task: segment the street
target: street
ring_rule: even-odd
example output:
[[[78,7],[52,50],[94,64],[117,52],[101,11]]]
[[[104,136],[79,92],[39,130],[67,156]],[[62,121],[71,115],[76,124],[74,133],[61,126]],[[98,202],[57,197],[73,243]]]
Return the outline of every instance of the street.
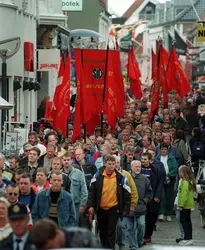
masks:
[[[174,245],[178,246],[178,245],[175,241],[177,237],[178,239],[179,233],[178,226],[175,218],[173,217],[171,222],[157,222],[157,231],[154,231],[152,239],[152,244],[153,244],[160,245]],[[195,209],[192,213],[193,234],[194,246],[205,246],[205,230],[201,226],[200,220],[199,213],[197,209]],[[126,250],[129,249],[129,245],[127,242],[126,249]],[[152,245],[147,243],[146,249],[150,245]]]
[[[152,240],[154,244],[165,245],[176,244],[174,239],[178,238],[179,234],[178,225],[175,218],[173,218],[172,222],[158,222],[157,225],[157,230],[158,231],[154,232]],[[205,246],[205,236],[204,238],[205,233],[205,229],[202,228],[201,225],[200,221],[199,212],[196,207],[196,209],[192,212],[192,216],[193,234],[194,246]]]

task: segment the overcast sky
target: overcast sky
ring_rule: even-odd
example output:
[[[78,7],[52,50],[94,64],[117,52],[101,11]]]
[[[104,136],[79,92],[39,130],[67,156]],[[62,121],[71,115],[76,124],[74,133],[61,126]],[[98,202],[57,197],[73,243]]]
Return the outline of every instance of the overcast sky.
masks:
[[[112,11],[116,12],[117,14],[121,16],[130,6],[135,0],[108,0],[109,6],[110,7]],[[167,1],[165,0],[158,0],[161,2]],[[112,12],[111,13],[112,15]]]

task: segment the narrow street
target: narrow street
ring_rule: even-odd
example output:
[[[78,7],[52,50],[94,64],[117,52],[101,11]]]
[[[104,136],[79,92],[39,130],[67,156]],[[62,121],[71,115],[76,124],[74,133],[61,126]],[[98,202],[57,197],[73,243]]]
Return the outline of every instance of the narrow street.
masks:
[[[157,231],[154,232],[152,239],[152,244],[159,245],[174,245],[178,246],[178,245],[175,241],[178,237],[179,229],[178,231],[178,226],[175,218],[173,217],[171,222],[157,222]],[[200,220],[199,213],[197,209],[195,209],[192,213],[193,234],[194,244],[194,246],[205,246],[205,230],[201,226]],[[148,249],[151,244],[147,244],[145,249]],[[130,248],[127,242],[126,249],[126,250]]]
[[[172,222],[158,222],[157,225],[157,230],[158,231],[154,232],[153,238],[153,242],[154,244],[165,245],[175,245],[175,239],[178,238],[179,234],[178,225],[175,218],[173,218]],[[193,234],[194,246],[205,246],[205,229],[202,228],[200,221],[199,211],[196,208],[192,213]]]

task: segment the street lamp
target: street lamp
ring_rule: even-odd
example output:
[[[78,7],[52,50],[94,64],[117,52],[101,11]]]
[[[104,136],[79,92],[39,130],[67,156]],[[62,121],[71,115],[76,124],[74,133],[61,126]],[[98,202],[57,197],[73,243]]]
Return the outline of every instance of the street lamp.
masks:
[[[7,65],[6,60],[10,58],[17,53],[20,47],[20,41],[21,41],[19,37],[13,37],[15,38],[8,39],[1,41],[0,42],[0,56],[2,60],[2,98],[8,101],[7,98]],[[4,126],[4,122],[6,121],[6,110],[2,110],[2,126]]]

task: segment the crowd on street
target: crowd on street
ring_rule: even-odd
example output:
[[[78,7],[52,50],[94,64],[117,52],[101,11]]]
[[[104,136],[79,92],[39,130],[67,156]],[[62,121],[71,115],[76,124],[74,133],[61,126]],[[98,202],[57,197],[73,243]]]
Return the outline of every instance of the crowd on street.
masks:
[[[172,241],[185,246],[193,244],[191,214],[195,206],[194,195],[196,191],[196,184],[195,177],[197,172],[199,160],[205,160],[205,116],[198,114],[198,108],[201,104],[205,104],[205,97],[203,91],[193,88],[191,92],[182,100],[176,95],[169,94],[169,109],[164,109],[160,107],[152,122],[150,119],[150,105],[149,98],[145,94],[141,100],[135,100],[127,91],[124,118],[118,120],[114,133],[108,125],[105,116],[102,124],[98,126],[93,134],[88,134],[82,129],[82,136],[73,144],[72,138],[73,125],[71,121],[68,127],[68,138],[63,137],[62,132],[40,126],[38,130],[29,132],[27,141],[16,155],[6,156],[0,153],[0,249],[8,250],[43,249],[50,249],[68,247],[88,247],[97,248],[101,246],[104,248],[124,250],[127,236],[129,248],[134,250],[152,242],[152,236],[155,230],[158,220],[170,223],[175,213],[178,224],[178,238]],[[99,235],[100,242],[93,232]],[[194,169],[193,173],[190,162]]]

